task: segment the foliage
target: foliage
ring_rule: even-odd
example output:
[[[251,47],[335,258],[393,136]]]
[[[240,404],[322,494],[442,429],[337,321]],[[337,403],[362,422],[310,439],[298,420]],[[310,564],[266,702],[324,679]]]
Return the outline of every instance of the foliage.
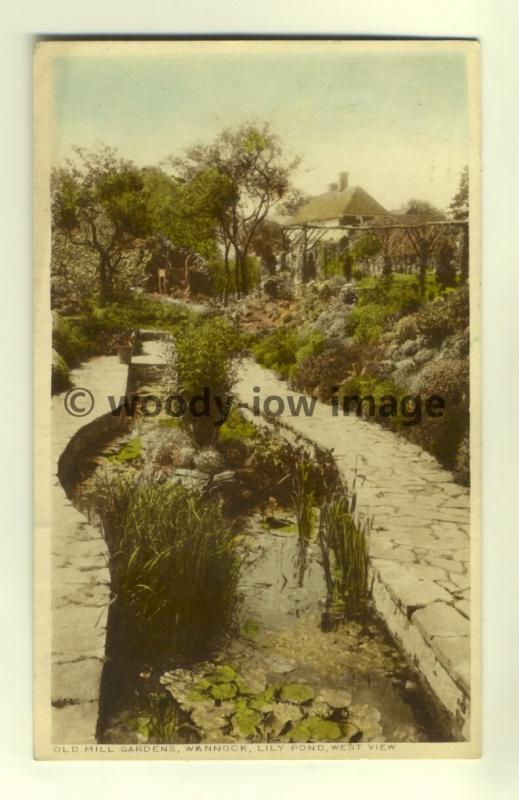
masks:
[[[424,370],[420,386],[420,393],[424,398],[436,395],[443,398],[446,406],[442,417],[434,418],[426,415],[415,431],[409,431],[408,435],[413,441],[417,441],[437,458],[443,466],[449,469],[455,469],[458,450],[469,431],[470,424],[469,405],[469,370],[468,359],[443,359],[430,363]]]
[[[359,613],[365,605],[368,594],[368,551],[367,540],[369,533],[369,523],[363,524],[355,519],[356,497],[355,490],[350,495],[344,486],[335,491],[321,507],[319,531],[318,535],[328,593],[328,610],[332,620]]]
[[[192,181],[209,171],[226,185],[218,211],[218,222],[225,253],[225,263],[228,271],[228,257],[230,247],[234,250],[236,288],[239,294],[247,294],[250,289],[246,266],[254,238],[272,206],[284,198],[289,193],[289,175],[298,162],[286,163],[276,136],[270,131],[268,125],[257,126],[252,124],[246,124],[237,128],[224,130],[211,145],[200,145],[191,149],[182,162],[177,160],[176,164],[185,180]]]
[[[325,342],[322,349],[315,355],[308,356],[299,363],[291,374],[291,385],[294,389],[317,396],[324,401],[328,400],[335,386],[339,385],[344,379],[354,363],[357,352],[357,348],[345,346],[339,339],[332,339]]]
[[[235,261],[229,260],[227,265],[220,257],[215,257],[208,262],[208,268],[211,279],[217,293],[224,297],[228,294],[233,294],[237,293]],[[261,280],[261,267],[258,261],[254,258],[249,256],[246,261],[245,267],[247,278],[247,284],[251,290],[257,287]]]
[[[142,441],[139,437],[135,437],[124,444],[117,453],[116,453],[107,457],[109,461],[114,464],[121,464],[125,462],[133,460],[140,457],[142,453]]]
[[[455,291],[432,302],[425,305],[416,316],[416,323],[418,331],[431,345],[439,345],[448,336],[464,330],[469,325],[469,292],[467,287],[460,287]]]
[[[307,562],[307,553],[314,528],[315,482],[315,466],[310,456],[302,447],[296,451],[296,458],[292,473],[292,498],[295,509],[297,523],[299,546],[298,550],[299,586],[303,585]]]
[[[262,366],[274,370],[283,378],[287,379],[296,366],[310,356],[318,353],[324,345],[325,338],[319,331],[312,331],[308,333],[301,333],[294,327],[285,326],[265,335],[254,343],[252,349],[257,360]]]
[[[76,367],[84,360],[93,354],[95,347],[93,343],[83,332],[80,325],[75,325],[73,321],[66,319],[55,314],[53,320],[53,349],[62,357],[67,367]]]
[[[71,382],[68,368],[63,358],[53,349],[52,357],[51,378],[51,390],[52,394],[55,394],[70,388]]]
[[[385,278],[368,277],[359,282],[358,287],[359,298],[347,321],[347,331],[357,342],[366,344],[377,340],[390,324],[394,324],[400,317],[407,315],[417,310],[424,302],[415,276],[411,275],[394,274]],[[427,280],[427,286],[433,294],[438,291],[434,275],[428,275]]]
[[[153,224],[145,192],[142,172],[130,161],[117,157],[115,151],[105,146],[92,151],[76,148],[76,160],[67,162],[66,166],[54,170],[51,182],[53,228],[67,238],[68,242],[81,250],[87,250],[94,259],[101,303],[111,302],[116,295],[116,281],[128,267],[144,270],[145,252],[136,245],[152,232]]]
[[[463,220],[468,218],[469,212],[469,173],[468,166],[465,166],[462,171],[460,176],[459,187],[450,204],[449,208],[452,218],[456,220]]]
[[[92,306],[82,313],[66,317],[55,313],[53,317],[53,346],[69,367],[73,367],[95,354],[111,353],[118,338],[140,327],[155,328],[173,333],[189,319],[194,317],[193,313],[181,306],[164,303],[146,297],[138,296],[127,300],[124,304],[116,303],[103,306]]]
[[[242,413],[234,405],[231,409],[227,418],[220,428],[220,441],[242,441],[246,442],[252,440],[256,435],[257,431],[256,427],[253,423],[246,420]]]
[[[372,234],[364,234],[353,242],[350,248],[351,255],[356,265],[359,262],[367,260],[377,255],[381,249],[380,241]]]
[[[177,484],[141,485],[122,480],[100,486],[94,498],[110,551],[110,568],[112,589],[129,630],[128,641],[133,641],[142,653],[159,653],[172,652],[186,656],[205,651],[215,637],[225,632],[232,623],[237,601],[239,561],[232,534],[226,528],[218,505],[203,499],[199,492],[187,489]]]
[[[213,395],[224,396],[228,395],[236,379],[235,370],[231,360],[239,350],[239,336],[235,326],[223,316],[210,316],[197,321],[189,321],[177,331],[175,339],[175,366],[177,374],[177,389],[189,400],[196,395],[202,394],[204,387],[208,387]]]

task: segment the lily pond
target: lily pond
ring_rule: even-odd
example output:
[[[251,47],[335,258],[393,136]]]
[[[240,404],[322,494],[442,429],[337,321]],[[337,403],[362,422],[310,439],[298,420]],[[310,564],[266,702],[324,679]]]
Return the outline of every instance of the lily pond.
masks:
[[[318,500],[306,513],[306,537],[301,540],[302,512],[297,503],[297,482],[287,480],[280,462],[296,468],[297,452],[278,440],[276,431],[259,431],[236,412],[221,429],[217,443],[194,445],[192,436],[173,418],[137,416],[127,431],[107,444],[84,465],[71,494],[76,505],[103,528],[109,546],[112,590],[97,737],[99,742],[116,744],[226,742],[434,742],[448,739],[416,675],[370,606],[369,591],[359,607],[339,614],[330,581],[330,567],[318,535],[321,512]],[[136,496],[144,488],[160,492],[176,486],[188,497],[208,498],[210,515],[225,534],[233,561],[219,544],[214,556],[235,583],[232,604],[226,606],[218,593],[230,591],[229,587],[214,589],[217,578],[206,568],[202,579],[208,588],[205,598],[187,622],[189,645],[174,635],[176,622],[149,603],[160,598],[143,578],[129,588],[129,574],[139,560],[139,544],[121,569],[122,532],[118,539],[113,535],[118,509],[113,506],[110,526],[98,508],[103,489],[114,479],[126,481]],[[194,591],[182,572],[171,578],[166,570],[159,580],[176,582],[171,590],[186,596]],[[208,636],[208,620],[228,613],[227,623]],[[196,560],[199,540],[193,532],[192,550],[184,558]],[[135,596],[147,603],[145,616],[136,614]],[[160,385],[139,387],[144,392],[160,394]],[[128,516],[119,525],[131,525]]]

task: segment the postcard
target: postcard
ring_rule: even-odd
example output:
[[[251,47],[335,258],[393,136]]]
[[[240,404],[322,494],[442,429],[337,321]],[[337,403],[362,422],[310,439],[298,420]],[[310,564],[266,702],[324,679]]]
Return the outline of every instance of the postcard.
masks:
[[[36,46],[34,62],[35,498],[35,757],[41,759],[265,759],[474,758],[480,755],[479,44],[460,40],[256,40],[44,41]]]

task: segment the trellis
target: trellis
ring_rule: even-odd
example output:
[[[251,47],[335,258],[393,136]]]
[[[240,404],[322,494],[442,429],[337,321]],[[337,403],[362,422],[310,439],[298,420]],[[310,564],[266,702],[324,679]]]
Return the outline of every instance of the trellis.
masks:
[[[351,225],[325,225],[306,223],[295,225],[287,225],[282,229],[289,249],[294,250],[300,248],[302,253],[303,265],[307,262],[308,251],[330,231],[342,231],[346,237],[352,232],[356,234],[368,233],[375,236],[379,241],[386,266],[392,259],[391,250],[394,232],[399,230],[404,232],[413,248],[421,266],[425,267],[427,260],[437,247],[441,240],[451,236],[456,232],[461,231],[463,238],[462,242],[461,267],[462,272],[466,271],[468,264],[468,220],[442,220],[440,221],[398,221],[387,223],[382,223]]]

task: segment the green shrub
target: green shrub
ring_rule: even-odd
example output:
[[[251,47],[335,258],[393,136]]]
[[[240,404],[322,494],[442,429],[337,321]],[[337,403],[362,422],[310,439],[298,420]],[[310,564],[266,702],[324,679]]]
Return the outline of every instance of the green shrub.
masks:
[[[68,368],[63,358],[53,349],[52,357],[51,378],[51,391],[53,395],[70,388],[71,382]]]
[[[53,332],[53,348],[64,360],[68,367],[75,367],[95,352],[95,348],[94,343],[81,331],[81,326],[70,320],[56,315],[54,319]]]
[[[252,439],[256,436],[257,430],[256,426],[244,418],[243,414],[233,405],[227,418],[220,428],[220,435],[219,437],[221,441],[248,441]]]
[[[177,389],[189,399],[202,393],[204,387],[208,387],[213,395],[226,396],[230,391],[236,378],[232,360],[240,348],[240,338],[236,327],[225,318],[220,316],[210,316],[197,321],[190,320],[177,331],[175,339],[175,365],[177,373]]]
[[[442,416],[436,418],[424,415],[420,424],[408,429],[405,433],[408,438],[419,444],[433,454],[445,468],[452,470],[456,468],[456,459],[461,444],[468,434],[470,425],[469,404],[469,376],[468,359],[441,359],[430,364],[424,370],[418,393],[424,398],[437,395],[444,399],[445,407]]]
[[[319,352],[323,349],[325,342],[324,336],[319,331],[312,331],[306,334],[298,332],[295,327],[280,327],[255,342],[252,347],[255,357],[261,365],[277,372],[283,379],[287,379],[291,374],[296,366],[307,358]]]
[[[204,653],[214,639],[228,630],[233,621],[237,602],[239,559],[232,535],[224,523],[219,505],[203,499],[199,492],[187,489],[177,484],[135,485],[128,481],[119,481],[101,486],[94,497],[110,552],[110,567],[112,590],[126,628],[127,638],[141,654],[175,653],[177,657]]]

